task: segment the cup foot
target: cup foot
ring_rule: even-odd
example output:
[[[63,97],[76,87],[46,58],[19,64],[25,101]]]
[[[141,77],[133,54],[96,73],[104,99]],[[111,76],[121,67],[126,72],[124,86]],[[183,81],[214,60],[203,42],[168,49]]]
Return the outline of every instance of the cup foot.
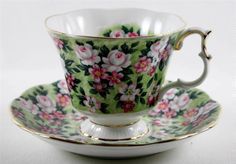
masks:
[[[144,135],[148,133],[148,128],[146,124],[143,120],[140,120],[132,124],[130,124],[122,126],[115,126],[117,127],[111,126],[106,126],[95,123],[88,119],[82,123],[80,129],[83,135],[91,138],[96,140],[111,141],[121,141],[132,140],[137,139],[144,136]]]

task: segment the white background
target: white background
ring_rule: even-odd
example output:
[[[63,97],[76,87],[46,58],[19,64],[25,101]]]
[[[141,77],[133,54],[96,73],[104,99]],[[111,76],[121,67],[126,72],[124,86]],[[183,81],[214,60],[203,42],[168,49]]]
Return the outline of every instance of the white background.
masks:
[[[117,8],[130,7],[145,8],[159,11],[172,12],[182,16],[188,23],[189,27],[196,26],[214,30],[208,41],[208,48],[214,59],[210,63],[211,69],[207,79],[199,88],[205,91],[222,105],[222,112],[221,117],[217,126],[209,131],[193,138],[191,142],[173,150],[155,155],[137,159],[121,160],[112,161],[114,163],[165,163],[212,164],[236,164],[236,55],[235,51],[236,43],[236,2],[219,0],[215,1],[211,0],[175,0],[168,0],[164,1],[152,0],[118,0],[31,0],[0,0],[0,112],[0,164],[21,164],[54,163],[58,164],[63,163],[110,163],[110,160],[99,159],[80,156],[59,150],[31,135],[15,126],[11,121],[8,113],[10,102],[28,88],[32,86],[44,83],[49,83],[63,78],[63,73],[59,61],[59,57],[55,48],[44,27],[44,21],[45,17],[57,13],[83,8]],[[182,50],[173,54],[168,72],[167,79],[175,80],[179,77],[186,80],[191,80],[197,77],[202,70],[202,64],[197,54],[200,49],[200,38],[194,36],[186,39]]]

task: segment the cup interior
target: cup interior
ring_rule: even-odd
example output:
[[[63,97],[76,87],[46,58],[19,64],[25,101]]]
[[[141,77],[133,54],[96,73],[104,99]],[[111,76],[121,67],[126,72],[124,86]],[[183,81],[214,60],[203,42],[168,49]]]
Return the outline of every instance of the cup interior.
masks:
[[[127,35],[123,35],[123,32],[128,33],[138,33],[138,36],[145,36],[162,35],[180,31],[185,27],[185,22],[178,16],[174,14],[158,12],[142,9],[127,8],[125,9],[84,9],[56,15],[48,17],[46,20],[46,27],[50,30],[56,32],[63,33],[69,35],[89,36],[96,37],[111,37],[112,34],[116,35],[111,30],[121,31],[121,37],[125,37]]]

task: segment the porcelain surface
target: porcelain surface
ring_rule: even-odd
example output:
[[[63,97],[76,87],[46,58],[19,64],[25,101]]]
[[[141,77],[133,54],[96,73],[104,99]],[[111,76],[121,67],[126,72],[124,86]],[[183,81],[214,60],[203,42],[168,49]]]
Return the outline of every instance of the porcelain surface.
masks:
[[[65,71],[65,77],[73,107],[89,119],[93,123],[92,127],[99,125],[118,126],[123,126],[137,121],[158,103],[167,90],[178,87],[185,88],[190,88],[200,85],[206,77],[208,69],[208,63],[209,57],[206,50],[205,40],[210,32],[199,29],[185,29],[185,23],[180,17],[170,13],[164,13],[141,9],[134,9],[125,9],[85,9],[69,12],[48,17],[45,21],[45,25],[57,48]],[[173,50],[179,50],[185,37],[193,34],[199,34],[202,38],[202,50],[199,55],[203,61],[204,67],[204,71],[198,79],[188,82],[179,79],[176,81],[164,86],[162,85],[164,81],[169,60]],[[120,130],[118,139],[136,138],[147,131],[148,127],[138,128],[132,132],[126,129]],[[103,135],[96,136],[96,131],[103,133],[108,130],[101,127],[94,128],[92,132],[88,124],[82,128],[82,132],[94,138],[101,138]],[[118,140],[112,137],[117,131],[110,135],[106,133],[107,139]],[[134,18],[130,15],[136,15]],[[134,129],[133,125],[130,129]],[[126,132],[128,134],[123,136]]]
[[[50,33],[51,36],[59,52],[65,73],[66,82],[68,86],[72,104],[78,111],[82,112],[86,115],[102,114],[105,115],[121,113],[136,113],[147,110],[157,104],[158,98],[165,76],[169,59],[173,50],[173,46],[177,37],[177,33],[175,33],[170,36],[150,38],[146,39],[137,37],[132,40],[120,39],[115,38],[112,40],[108,39],[80,38],[76,38],[65,35]],[[112,28],[103,35],[124,35],[118,33],[123,33],[126,35],[133,33],[139,33],[135,26],[120,25],[120,30]],[[119,124],[126,124],[122,118],[120,118]],[[93,119],[95,123],[103,124],[94,118]]]
[[[102,114],[104,115],[122,113],[135,113],[146,110],[156,105],[162,84],[164,82],[166,69],[169,57],[172,51],[177,37],[184,29],[185,24],[181,18],[173,14],[156,12],[150,10],[140,9],[115,9],[111,10],[103,9],[84,9],[73,11],[48,17],[45,22],[48,31],[54,42],[59,52],[65,71],[65,75],[72,103],[75,108],[86,116],[90,115],[95,123],[104,124],[96,119],[94,114]],[[126,124],[121,116],[118,125]],[[162,32],[169,33],[165,35],[160,35]],[[132,15],[138,15],[135,17],[129,17]],[[135,118],[128,123],[138,119]]]
[[[149,110],[148,115],[142,117],[142,120],[148,125],[149,131],[146,135],[135,140],[121,141],[105,141],[85,136],[81,132],[81,124],[89,119],[79,113],[72,107],[66,84],[64,80],[60,80],[51,84],[37,86],[29,89],[18,98],[13,101],[11,108],[11,112],[15,123],[22,128],[36,135],[49,139],[53,139],[64,142],[88,145],[110,145],[137,146],[162,143],[180,140],[200,133],[214,126],[219,115],[220,111],[220,107],[218,103],[210,98],[206,93],[196,88],[185,90],[176,88],[169,90],[155,108]]]

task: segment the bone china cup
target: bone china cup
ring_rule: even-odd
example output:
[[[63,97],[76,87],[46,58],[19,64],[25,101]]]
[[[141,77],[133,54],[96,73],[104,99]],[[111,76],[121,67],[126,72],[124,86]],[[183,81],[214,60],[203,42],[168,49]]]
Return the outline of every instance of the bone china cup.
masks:
[[[80,128],[84,135],[97,139],[101,139],[109,141],[135,139],[144,135],[148,132],[148,127],[140,118],[159,101],[165,92],[169,89],[176,87],[188,88],[197,86],[205,79],[208,68],[208,61],[210,57],[206,50],[205,42],[210,31],[206,31],[196,28],[192,28],[186,29],[186,24],[179,16],[172,14],[152,11],[144,9],[84,9],[51,16],[46,19],[46,26],[59,52],[65,71],[65,77],[70,94],[72,103],[75,109],[90,118],[82,124]],[[201,50],[199,55],[204,64],[204,70],[199,78],[191,82],[185,82],[179,79],[166,85],[162,85],[164,81],[168,63],[173,50],[179,50],[185,37],[191,34],[199,34],[201,37]],[[165,102],[163,102],[163,112],[165,109]]]

